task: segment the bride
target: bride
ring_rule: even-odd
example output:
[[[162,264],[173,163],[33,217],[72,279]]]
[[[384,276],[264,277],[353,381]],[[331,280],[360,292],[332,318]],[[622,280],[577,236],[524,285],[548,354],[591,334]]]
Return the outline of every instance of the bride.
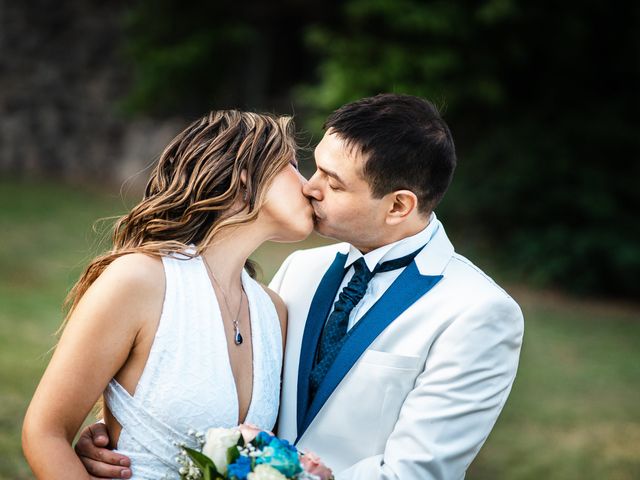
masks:
[[[313,231],[312,208],[300,190],[305,179],[298,173],[291,119],[230,110],[213,112],[187,127],[167,146],[152,174],[142,201],[116,223],[113,250],[93,260],[69,294],[70,307],[59,343],[29,406],[23,426],[23,451],[37,479],[91,478],[70,445],[94,404],[104,397],[104,416],[112,447],[131,458],[134,479],[178,478],[175,442],[191,442],[187,431],[252,423],[267,431],[274,426],[278,409],[283,347],[286,328],[286,308],[281,299],[252,278],[254,271],[247,257],[266,240],[289,242],[302,240]]]

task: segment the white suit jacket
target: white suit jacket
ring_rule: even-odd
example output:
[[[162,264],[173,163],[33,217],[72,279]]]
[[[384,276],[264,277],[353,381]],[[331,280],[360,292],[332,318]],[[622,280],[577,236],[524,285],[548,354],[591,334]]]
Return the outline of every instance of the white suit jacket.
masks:
[[[269,286],[285,300],[289,315],[278,435],[297,442],[298,449],[314,451],[336,474],[337,479],[460,480],[485,441],[505,403],[516,373],[523,332],[523,316],[517,304],[485,274],[462,256],[456,254],[441,225],[436,234],[415,259],[353,328],[311,403],[308,398],[308,379],[320,334],[342,279],[349,245],[344,243],[295,252],[285,260]]]

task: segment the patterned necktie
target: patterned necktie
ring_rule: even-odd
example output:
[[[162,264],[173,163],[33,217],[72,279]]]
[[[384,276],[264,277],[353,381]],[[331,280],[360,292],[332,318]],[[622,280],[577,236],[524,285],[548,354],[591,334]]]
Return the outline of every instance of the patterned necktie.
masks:
[[[362,256],[353,264],[354,274],[350,280],[340,293],[338,299],[334,304],[334,308],[325,325],[320,340],[316,360],[310,374],[309,388],[310,392],[310,404],[315,396],[318,388],[343,345],[347,337],[348,324],[351,311],[361,300],[365,294],[369,283],[375,274],[389,271],[405,267],[410,264],[423,247],[406,256],[379,264],[375,267],[374,271],[370,272]]]

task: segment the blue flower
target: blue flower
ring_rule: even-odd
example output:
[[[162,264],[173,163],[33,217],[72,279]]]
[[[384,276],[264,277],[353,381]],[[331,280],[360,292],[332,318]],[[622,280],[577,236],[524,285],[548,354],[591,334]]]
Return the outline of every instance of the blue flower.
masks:
[[[267,433],[268,432],[261,431],[251,443],[258,449],[261,449],[266,446],[270,444],[270,443],[275,437]]]
[[[280,439],[276,437],[272,437],[268,445],[263,450],[263,456],[257,457],[256,462],[259,464],[268,464],[288,478],[293,477],[303,470],[300,464],[299,457],[297,449],[286,440]]]
[[[246,480],[247,476],[251,471],[251,460],[248,456],[241,455],[232,463],[228,465],[227,473],[229,478],[235,480]]]

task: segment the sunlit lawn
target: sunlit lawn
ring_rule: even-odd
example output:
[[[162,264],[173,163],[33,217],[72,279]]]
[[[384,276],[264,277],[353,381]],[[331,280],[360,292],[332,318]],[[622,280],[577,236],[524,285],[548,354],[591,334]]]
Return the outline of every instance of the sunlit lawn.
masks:
[[[519,289],[514,293],[525,311],[526,333],[519,374],[509,401],[493,432],[468,474],[468,479],[640,479],[640,308],[600,302],[571,299]],[[20,451],[20,428],[26,406],[47,361],[47,352],[55,341],[53,334],[61,320],[61,301],[91,253],[97,252],[96,236],[90,228],[97,218],[121,213],[125,208],[118,196],[94,193],[75,187],[0,181],[0,479],[17,480],[31,478]],[[261,249],[255,256],[263,268],[266,279],[294,246],[273,244]],[[320,240],[313,238],[305,244],[317,244]]]
[[[542,295],[522,294],[520,298],[525,315],[525,339],[518,376],[507,405],[492,434],[469,472],[469,479],[629,479],[640,479],[640,310],[600,304],[551,298]]]

